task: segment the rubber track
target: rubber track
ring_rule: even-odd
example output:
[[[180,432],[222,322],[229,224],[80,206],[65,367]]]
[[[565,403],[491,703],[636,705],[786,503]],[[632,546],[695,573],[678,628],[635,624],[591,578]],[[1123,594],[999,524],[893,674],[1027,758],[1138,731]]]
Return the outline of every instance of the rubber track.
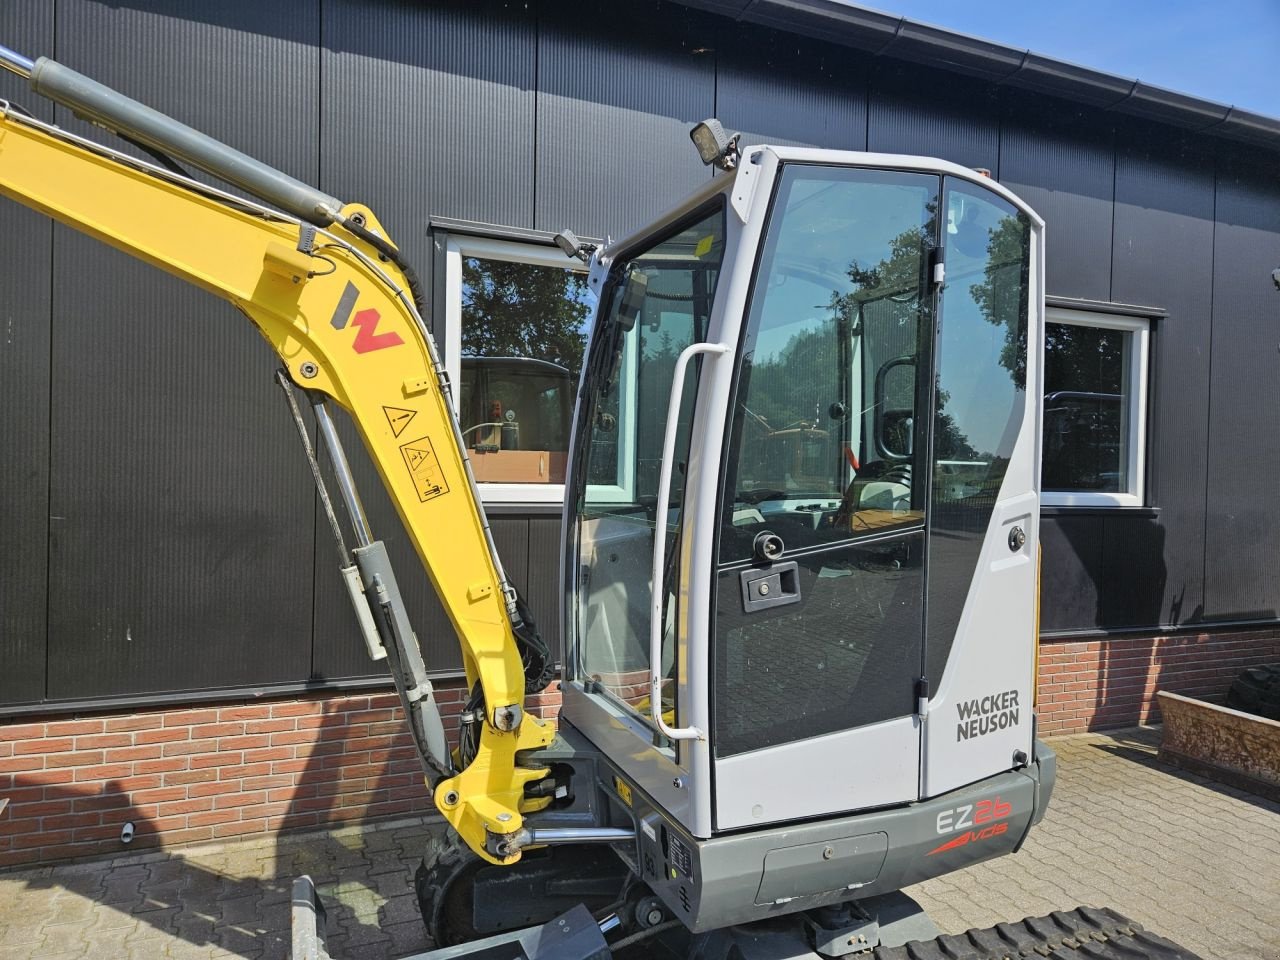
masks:
[[[1196,955],[1163,938],[1147,932],[1138,924],[1109,909],[1081,907],[1069,912],[1055,912],[1043,917],[1025,919],[1018,923],[1003,923],[982,930],[972,929],[961,935],[945,935],[930,941],[917,941],[893,948],[878,947],[869,955],[876,960],[1017,960],[1039,958],[1050,960],[1201,960]]]

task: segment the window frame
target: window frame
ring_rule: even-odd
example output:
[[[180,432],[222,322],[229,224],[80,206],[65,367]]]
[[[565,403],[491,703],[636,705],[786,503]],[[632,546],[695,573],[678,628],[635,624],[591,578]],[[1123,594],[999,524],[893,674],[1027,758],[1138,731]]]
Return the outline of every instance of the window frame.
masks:
[[[1046,329],[1042,342],[1042,353],[1046,349],[1048,324],[1053,323],[1120,331],[1131,334],[1124,383],[1130,401],[1126,438],[1126,490],[1119,492],[1089,491],[1045,491],[1041,479],[1041,505],[1046,507],[1119,508],[1140,508],[1146,506],[1146,477],[1148,428],[1150,340],[1152,325],[1151,318],[1052,306],[1047,306],[1045,314]],[[1041,430],[1043,435],[1044,399],[1041,395]]]
[[[633,443],[620,450],[618,469],[614,477],[620,481],[613,484],[584,484],[584,492],[595,494],[601,503],[610,502],[627,504],[636,502],[637,468],[637,444]],[[619,385],[620,402],[617,429],[619,437],[630,431],[639,414],[638,403],[639,381],[639,351],[631,340],[624,348],[623,367]]]
[[[444,245],[444,333],[443,340],[445,367],[454,389],[454,405],[458,404],[461,381],[462,302],[463,262],[467,257],[565,269],[586,276],[587,264],[568,258],[554,243],[500,239],[486,236],[450,233]],[[563,504],[565,483],[520,483],[476,482],[483,504],[528,505]]]

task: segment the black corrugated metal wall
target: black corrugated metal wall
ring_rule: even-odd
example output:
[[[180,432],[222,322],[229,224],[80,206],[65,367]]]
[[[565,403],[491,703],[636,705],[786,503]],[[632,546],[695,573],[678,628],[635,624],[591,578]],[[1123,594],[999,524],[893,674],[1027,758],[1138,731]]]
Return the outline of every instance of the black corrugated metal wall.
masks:
[[[394,3],[389,0],[225,0],[12,0],[0,7],[0,41],[32,55],[48,54],[337,195],[370,203],[426,277],[434,254],[426,226],[431,214],[616,237],[653,216],[707,177],[686,140],[688,125],[712,113],[753,139],[932,155],[991,169],[1048,220],[1049,294],[1141,303],[1168,309],[1154,337],[1149,511],[1058,512],[1046,518],[1044,628],[1053,631],[1275,618],[1280,510],[1270,484],[1280,455],[1276,410],[1280,303],[1268,275],[1280,262],[1280,164],[1269,154],[830,45],[659,4]],[[0,707],[124,697],[163,700],[183,691],[350,681],[378,675],[361,653],[290,423],[271,382],[272,358],[255,333],[225,305],[5,201],[0,207],[0,399],[2,407],[0,610],[4,631]],[[557,518],[506,512],[494,526],[506,562],[555,635]],[[388,539],[433,666],[455,666],[457,651],[372,471],[353,448],[375,529]],[[6,74],[0,92],[49,117],[56,114]],[[84,129],[59,109],[57,122]]]

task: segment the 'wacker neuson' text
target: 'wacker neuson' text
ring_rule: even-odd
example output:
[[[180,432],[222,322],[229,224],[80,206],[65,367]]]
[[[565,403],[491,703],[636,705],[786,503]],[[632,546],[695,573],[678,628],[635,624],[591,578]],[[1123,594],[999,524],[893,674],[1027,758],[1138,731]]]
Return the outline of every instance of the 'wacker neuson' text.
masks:
[[[957,730],[957,742],[983,736],[989,733],[1017,725],[1019,720],[1018,691],[1015,689],[957,703],[959,719]]]

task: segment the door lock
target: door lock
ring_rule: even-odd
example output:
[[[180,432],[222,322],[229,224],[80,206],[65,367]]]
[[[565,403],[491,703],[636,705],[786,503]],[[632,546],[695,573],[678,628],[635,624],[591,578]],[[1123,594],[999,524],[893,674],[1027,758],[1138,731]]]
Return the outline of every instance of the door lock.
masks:
[[[753,542],[753,554],[758,561],[767,562],[772,562],[778,559],[785,552],[785,545],[782,539],[770,531],[765,530],[757,534]]]
[[[1009,549],[1013,552],[1018,552],[1025,545],[1026,539],[1026,535],[1021,526],[1016,525],[1009,531],[1008,540]]]

